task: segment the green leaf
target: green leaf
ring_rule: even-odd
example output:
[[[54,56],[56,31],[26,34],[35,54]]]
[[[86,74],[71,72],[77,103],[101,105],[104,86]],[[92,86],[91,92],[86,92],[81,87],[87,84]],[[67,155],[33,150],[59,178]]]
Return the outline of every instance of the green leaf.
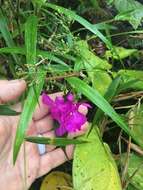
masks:
[[[130,184],[129,184],[126,190],[140,190],[136,188],[132,185]]]
[[[14,41],[13,41],[11,33],[10,34],[9,30],[6,18],[3,14],[3,13],[0,9],[0,30],[4,39],[5,40],[8,47],[14,46]]]
[[[25,39],[26,53],[26,57],[27,63],[28,65],[32,65],[36,64],[36,51],[37,35],[37,27],[38,21],[36,16],[32,15],[28,18],[28,20],[25,25]]]
[[[14,116],[21,114],[19,113],[21,112],[15,112],[17,111],[11,109],[11,107],[10,109],[8,105],[0,105],[0,115]]]
[[[72,11],[62,7],[58,6],[54,4],[46,3],[46,6],[55,10],[58,11],[58,12],[63,14],[72,19],[77,21],[78,22],[90,31],[96,35],[106,44],[108,48],[112,49],[112,45],[110,41],[96,28],[96,25],[94,25],[89,22],[83,18]]]
[[[143,5],[137,1],[133,0],[115,0],[114,3],[115,6],[119,13],[120,14],[115,17],[115,20],[126,20],[130,22],[130,23],[134,28],[135,29],[139,28],[138,27],[141,23],[141,21],[143,17]]]
[[[60,138],[54,138],[50,139],[52,138],[40,137],[36,137],[30,136],[32,137],[25,137],[25,140],[30,142],[42,144],[47,144],[59,146],[64,146],[72,144],[77,144],[88,143],[88,141],[84,140],[85,141],[81,140],[74,139]]]
[[[107,50],[105,54],[105,57],[108,61],[109,59],[110,58],[111,58],[119,60],[119,57],[121,59],[128,58],[126,57],[130,56],[138,51],[137,49],[128,49],[121,47],[114,47],[116,51],[116,55],[115,52],[110,51],[112,50]]]
[[[114,122],[115,122],[129,135],[142,147],[143,147],[143,144],[140,143],[136,137],[131,131],[128,127],[128,126],[123,120],[115,111],[110,104],[106,101],[104,97],[101,96],[99,92],[95,89],[94,89],[81,80],[75,77],[72,77],[67,79],[68,83],[76,90],[81,93],[85,96],[91,101],[98,107],[106,114],[110,117],[111,117]]]
[[[89,73],[88,73],[90,76],[90,73],[94,73],[93,69],[98,69],[107,70],[112,68],[112,65],[108,63],[108,61],[104,59],[102,59],[94,54],[94,53],[90,51],[88,45],[86,41],[82,40],[78,41],[75,45],[76,51],[77,51],[78,61],[81,63],[75,63],[75,68],[76,66],[78,68],[77,64],[80,64],[79,70],[82,69],[87,69],[87,73],[89,70]],[[76,70],[78,70],[77,68]]]
[[[26,130],[28,127],[28,125],[32,118],[33,113],[37,104],[37,99],[39,98],[41,90],[42,90],[44,82],[45,76],[46,75],[44,71],[38,73],[36,78],[35,81],[37,81],[37,84],[30,87],[29,92],[28,90],[28,95],[25,101],[22,113],[20,118],[19,125],[17,129],[15,140],[14,147],[13,158],[14,162],[14,164],[16,160],[18,155],[19,150],[24,139]]]
[[[0,32],[2,33],[2,37],[3,37],[8,47],[10,47],[15,46],[11,33],[9,31],[8,24],[6,18],[3,14],[2,10],[0,10]],[[9,64],[10,69],[13,75],[15,76],[15,69],[13,64]],[[19,66],[19,60],[17,56],[13,54],[12,55],[14,60]]]
[[[27,97],[25,101],[23,109],[19,123],[19,125],[17,129],[16,134],[14,145],[13,156],[13,162],[15,163],[16,160],[22,143],[24,139],[26,130],[28,127],[28,125],[32,118],[33,113],[37,104],[37,101],[40,95],[41,90],[42,90],[46,73],[42,68],[39,68],[39,72],[37,72],[37,74],[34,79],[33,79],[31,74],[31,78],[34,80],[34,83],[29,89]],[[29,17],[25,26],[25,36],[26,52],[26,56],[27,64],[31,65],[31,66],[34,65],[36,62],[36,47],[37,37],[36,39],[37,33],[37,17],[33,15]],[[30,73],[34,69],[35,73],[36,72],[34,68],[32,66],[32,70],[30,66],[30,70],[29,68]]]
[[[55,62],[65,66],[68,68],[70,67],[63,61],[57,57],[55,56],[53,52],[45,51],[37,49],[36,51],[36,55],[39,56],[40,56],[44,59],[47,59]],[[14,47],[8,48],[10,47],[6,47],[4,48],[0,48],[0,53],[3,53],[10,54],[8,53],[13,54],[17,54],[26,55],[26,52],[24,47]]]
[[[94,53],[90,51],[88,45],[86,41],[82,40],[79,40],[75,45],[75,46],[77,53],[77,58],[75,62],[74,70],[78,71],[82,70],[86,70],[86,71],[88,74],[89,78],[92,83],[93,87],[94,87],[102,94],[104,94],[107,88],[111,81],[112,81],[110,75],[105,71],[111,69],[112,66],[104,59],[102,59],[94,54]]]
[[[94,72],[93,87],[94,88],[102,95],[104,95],[112,81],[112,80],[109,74],[105,71],[99,70],[95,70]]]
[[[127,181],[129,177],[131,177],[130,180],[130,184],[135,188],[132,190],[142,190],[143,188],[143,171],[142,173],[143,167],[143,160],[142,156],[137,155],[132,153],[131,155],[130,153],[129,162],[127,173]],[[121,162],[124,167],[126,160],[126,154],[123,154],[121,157]]]
[[[143,135],[143,104],[139,105],[138,105],[131,109],[127,115],[128,115],[128,122],[130,127],[132,131],[138,139],[139,142],[140,140],[140,143],[143,143],[143,137],[142,139]]]
[[[39,8],[45,4],[46,2],[46,0],[32,0],[33,5],[38,7]]]
[[[88,140],[91,142],[83,145],[76,145],[75,152],[74,151],[73,170],[73,181],[74,189],[77,190],[121,190],[121,185],[119,176],[115,162],[110,151],[109,147],[101,141],[98,130],[97,131],[97,126],[94,126],[94,128],[91,132],[88,137],[88,139],[86,135],[83,137],[78,139],[84,140]]]
[[[123,82],[122,83],[121,89],[125,89],[125,85],[126,87],[127,88],[133,89],[136,90],[143,90],[143,71],[135,70],[121,70],[117,73],[122,77]]]
[[[110,103],[113,98],[117,93],[119,85],[121,81],[121,77],[120,76],[116,76],[118,77],[115,77],[109,86],[104,96],[105,99]],[[96,112],[95,116],[93,120],[93,124],[99,124],[99,123],[101,119],[104,115],[104,112],[98,108]]]

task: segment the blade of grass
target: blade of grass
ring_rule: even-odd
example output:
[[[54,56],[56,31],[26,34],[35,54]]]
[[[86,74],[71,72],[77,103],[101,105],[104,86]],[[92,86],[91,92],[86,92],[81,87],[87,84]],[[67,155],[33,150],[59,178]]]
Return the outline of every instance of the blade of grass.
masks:
[[[41,90],[42,89],[45,77],[44,73],[39,73],[36,79],[38,81],[39,81],[38,85],[37,85],[33,87],[33,86],[29,89],[27,99],[26,99],[24,104],[23,111],[20,118],[19,125],[17,129],[14,145],[13,158],[14,165],[17,158],[21,145],[23,142],[25,136],[25,132],[31,119],[37,103],[37,97],[39,97]],[[36,90],[36,96],[35,94],[35,90],[33,88],[37,89]]]
[[[2,35],[2,36],[4,39],[8,47],[10,47],[15,46],[11,33],[10,34],[6,18],[5,17],[3,14],[2,10],[0,8],[0,31]],[[14,64],[9,64],[10,69],[12,74],[14,75],[12,76],[16,76],[15,69],[15,68]],[[13,58],[17,65],[18,64],[19,66],[19,60],[17,56],[13,54],[12,53]]]
[[[28,19],[25,25],[25,38],[26,54],[26,60],[28,65],[32,65],[36,64],[36,51],[37,35],[37,28],[38,20],[36,16],[32,15],[28,18]]]
[[[142,148],[143,146],[143,144],[140,143],[134,134],[129,128],[128,126],[123,120],[115,111],[111,105],[106,101],[104,97],[101,96],[99,92],[95,89],[94,89],[88,85],[83,81],[75,77],[71,77],[71,78],[66,79],[71,86],[77,91],[81,93],[85,96],[91,101],[98,107],[106,114],[110,117],[111,117],[113,121],[117,123],[118,127],[119,125],[121,129],[122,129],[129,135],[133,138],[135,142],[137,142]]]
[[[25,140],[30,142],[42,144],[47,144],[59,146],[64,146],[72,144],[80,144],[89,142],[89,141],[73,139],[61,138],[52,138],[54,139],[43,137],[36,137],[30,136],[32,137],[25,137]]]
[[[23,111],[20,118],[19,125],[17,129],[14,145],[13,156],[13,163],[15,164],[21,145],[23,142],[25,136],[25,132],[27,128],[29,123],[32,118],[33,113],[37,104],[37,99],[39,96],[43,86],[46,73],[41,69],[39,69],[39,71],[36,77],[34,82],[35,82],[30,88],[28,92],[28,95],[25,101]],[[25,26],[25,35],[26,55],[26,59],[28,65],[33,66],[36,64],[36,53],[37,33],[37,26],[38,20],[36,16],[32,15],[28,18],[28,19]],[[33,68],[35,72],[37,71],[32,66],[29,70],[29,72],[33,71]],[[32,78],[32,72],[31,74],[31,80]]]
[[[47,60],[53,61],[67,67],[68,68],[70,68],[67,64],[56,56],[55,57],[54,53],[47,51],[45,51],[37,49],[36,51],[36,55],[39,56],[40,56],[44,59],[49,59]],[[0,48],[0,54],[3,53],[10,54],[8,53],[13,54],[17,54],[26,55],[26,51],[24,47],[6,47],[4,48]]]
[[[110,41],[97,29],[95,25],[92,24],[85,19],[78,15],[72,11],[62,7],[58,6],[54,4],[48,3],[47,2],[45,6],[55,10],[60,13],[61,13],[74,20],[75,20],[86,28],[90,31],[96,35],[106,44],[108,48],[112,49],[112,45]]]

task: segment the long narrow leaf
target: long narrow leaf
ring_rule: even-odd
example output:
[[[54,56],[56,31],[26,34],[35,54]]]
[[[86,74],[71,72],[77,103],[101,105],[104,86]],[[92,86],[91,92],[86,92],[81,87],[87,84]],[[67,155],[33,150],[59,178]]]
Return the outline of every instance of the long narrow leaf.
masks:
[[[143,147],[143,144],[140,143],[136,137],[131,131],[127,125],[122,119],[115,111],[110,104],[106,101],[104,97],[101,96],[99,92],[95,89],[94,89],[88,85],[83,81],[75,77],[72,77],[68,79],[67,80],[72,87],[76,89],[76,90],[84,95],[98,107],[106,114],[110,117],[129,135],[142,147]]]
[[[27,98],[24,104],[23,112],[22,112],[18,128],[17,129],[14,145],[13,158],[13,160],[14,164],[16,160],[20,149],[21,145],[23,142],[25,136],[25,132],[31,119],[37,103],[37,100],[39,96],[44,83],[45,75],[46,71],[45,73],[41,68],[34,80],[35,83],[30,87]],[[33,15],[28,18],[25,29],[25,36],[26,52],[26,56],[27,64],[30,64],[30,66],[34,65],[36,62],[36,56],[37,30],[37,17]],[[32,70],[30,67],[29,71],[31,72],[31,69],[33,72],[33,67]]]
[[[38,21],[36,16],[32,15],[28,18],[28,20],[25,25],[25,35],[26,55],[27,64],[32,65],[34,65],[36,62],[36,50],[37,34],[37,27]]]
[[[8,47],[10,47],[15,46],[11,33],[10,34],[8,26],[7,21],[1,10],[0,11],[0,31],[2,35],[2,36],[4,39]],[[18,57],[16,55],[12,54],[14,61],[18,64],[19,64]],[[14,76],[15,74],[15,72],[14,65],[10,64],[9,66],[13,74]]]
[[[42,137],[34,137],[30,136],[32,137],[25,137],[25,140],[30,142],[42,144],[47,144],[59,146],[64,146],[72,144],[80,144],[89,142],[90,141],[82,140],[73,139],[61,138],[54,138],[50,139],[52,138]]]
[[[56,56],[55,56],[53,52],[45,51],[37,49],[36,51],[36,55],[39,56],[40,56],[44,59],[49,59],[47,60],[53,61],[62,65],[66,66],[68,68],[70,67],[63,61]],[[13,46],[15,47],[8,47],[0,48],[0,55],[1,53],[10,54],[8,53],[13,54],[17,54],[26,55],[26,52],[24,47],[17,47]]]
[[[55,10],[59,12],[60,13],[65,14],[66,16],[71,18],[72,19],[77,21],[78,22],[90,31],[99,37],[107,46],[108,47],[111,49],[112,49],[112,45],[110,41],[97,29],[95,25],[92,24],[85,19],[78,15],[72,11],[68,9],[58,6],[54,4],[46,3],[46,6]]]
[[[29,90],[28,95],[26,100],[24,104],[23,112],[22,112],[18,128],[17,129],[15,140],[14,146],[13,159],[14,164],[15,162],[20,148],[25,136],[25,132],[28,126],[29,122],[32,118],[33,113],[35,109],[37,102],[37,97],[39,97],[44,82],[45,76],[44,72],[42,73],[43,72],[39,73],[36,79],[38,81],[39,81],[38,85],[33,87],[33,85]],[[36,91],[36,96],[35,94],[34,87]]]

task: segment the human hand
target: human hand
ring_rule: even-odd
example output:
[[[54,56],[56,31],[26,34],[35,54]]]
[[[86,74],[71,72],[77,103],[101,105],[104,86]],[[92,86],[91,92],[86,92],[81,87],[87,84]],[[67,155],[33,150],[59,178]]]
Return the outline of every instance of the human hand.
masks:
[[[37,178],[47,173],[52,169],[63,163],[67,160],[67,156],[71,159],[73,154],[73,145],[66,146],[66,156],[62,149],[54,147],[55,146],[46,145],[46,152],[44,155],[40,155],[36,144],[31,143],[27,142],[22,146],[15,165],[13,167],[13,145],[17,127],[19,119],[19,116],[0,116],[0,182],[1,186],[0,189],[3,190],[7,189],[12,190],[22,190],[24,186],[30,187],[30,186],[34,181]],[[28,128],[27,135],[32,135],[37,136],[35,135],[41,134],[46,137],[54,137],[53,122],[49,114],[48,116],[49,111],[47,107],[42,102],[40,97],[39,103],[33,115],[33,118]],[[10,101],[15,99],[22,94],[26,87],[25,81],[21,80],[16,80],[12,81],[0,81],[0,89],[2,89],[0,92],[0,104]],[[80,135],[84,133],[87,127],[87,123],[81,128],[83,129],[79,132],[70,136],[75,136]],[[17,103],[13,108],[18,111],[22,110],[21,109],[21,105]],[[85,107],[81,106],[79,111],[86,114],[87,110]],[[24,179],[24,172],[25,168],[26,166],[26,179]],[[58,94],[54,94],[50,96],[54,99]],[[24,156],[24,147],[25,149],[25,159]],[[24,183],[26,180],[27,184]]]

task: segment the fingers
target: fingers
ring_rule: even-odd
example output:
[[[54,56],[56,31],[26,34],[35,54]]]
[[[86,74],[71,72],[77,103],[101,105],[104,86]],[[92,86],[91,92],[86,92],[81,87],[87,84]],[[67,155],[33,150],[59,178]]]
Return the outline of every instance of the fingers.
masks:
[[[38,134],[42,134],[46,132],[51,130],[53,127],[53,120],[50,115],[48,115],[46,116],[40,120],[36,121],[35,120],[35,125],[37,133]]]
[[[9,81],[5,80],[1,80],[0,83],[0,90],[1,88],[0,95],[0,102],[1,104],[15,99],[21,95],[24,91],[26,88],[26,82],[23,80],[15,80]]]
[[[53,130],[51,131],[50,131],[41,135],[44,137],[51,138],[53,139],[55,136],[55,132]],[[57,147],[54,145],[46,145],[46,151],[47,153],[55,149]]]
[[[40,96],[39,101],[36,107],[36,109],[33,115],[33,120],[35,120],[35,121],[40,119],[47,115],[49,111],[49,107],[47,105],[43,104],[42,100],[42,96]]]
[[[68,134],[68,138],[72,138],[83,135],[86,131],[87,131],[89,123],[87,122],[83,125],[82,125],[80,130],[75,132],[71,133]],[[86,106],[82,105],[80,105],[78,111],[83,114],[86,115],[88,112],[88,110]]]
[[[89,123],[87,122],[83,125],[82,125],[80,130],[75,132],[71,133],[68,134],[68,138],[72,138],[83,135],[84,134],[85,134],[88,129]]]
[[[54,168],[62,164],[66,161],[67,161],[67,157],[68,155],[68,159],[71,159],[73,154],[74,146],[72,145],[68,145],[66,148],[66,152],[67,156],[65,155],[64,151],[60,148],[58,148],[53,151],[49,152],[46,154],[42,156],[41,155],[40,165],[38,177],[39,177],[45,174]]]
[[[30,135],[35,136],[41,134],[43,135],[41,136],[44,136],[50,133],[51,133],[51,129],[53,128],[53,121],[51,117],[49,116],[45,117],[43,119],[36,121],[31,121],[31,123],[30,123],[26,133],[28,136],[32,136]]]
[[[88,108],[86,106],[82,105],[80,105],[78,109],[79,112],[85,115],[87,115],[88,111]]]

